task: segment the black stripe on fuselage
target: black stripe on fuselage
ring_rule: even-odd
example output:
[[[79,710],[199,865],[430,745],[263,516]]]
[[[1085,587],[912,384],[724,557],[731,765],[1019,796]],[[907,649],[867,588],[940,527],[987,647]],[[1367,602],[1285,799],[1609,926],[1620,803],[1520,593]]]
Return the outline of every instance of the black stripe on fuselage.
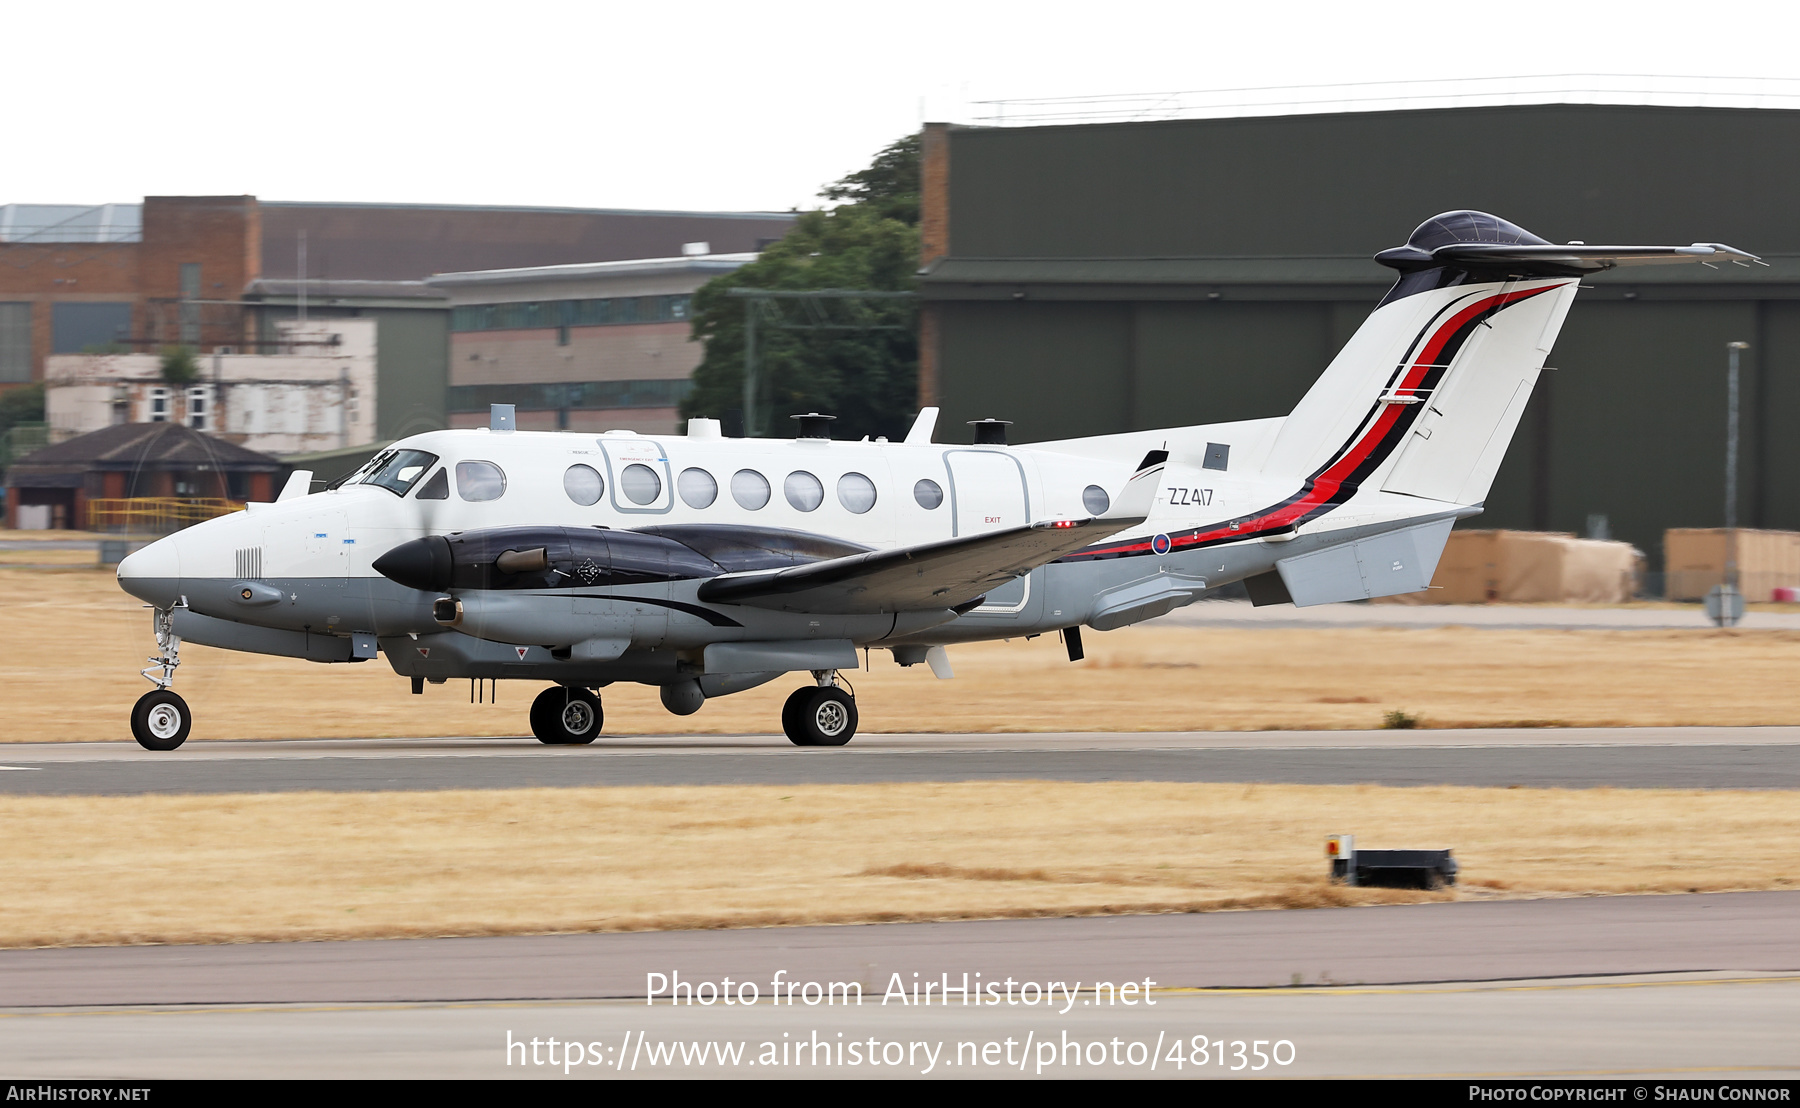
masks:
[[[657,598],[629,595],[570,594],[572,598],[599,599],[621,602],[640,603],[664,607],[703,619],[711,625],[717,627],[742,627],[742,623],[711,609],[688,603]]]

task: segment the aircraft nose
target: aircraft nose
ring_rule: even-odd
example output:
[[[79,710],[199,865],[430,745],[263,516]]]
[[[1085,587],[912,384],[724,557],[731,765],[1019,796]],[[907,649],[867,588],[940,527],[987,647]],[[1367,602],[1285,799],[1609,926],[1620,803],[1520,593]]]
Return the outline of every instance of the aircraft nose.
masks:
[[[128,555],[118,566],[117,577],[122,588],[130,594],[149,603],[166,608],[174,604],[179,598],[181,572],[178,547],[172,536],[156,541]]]

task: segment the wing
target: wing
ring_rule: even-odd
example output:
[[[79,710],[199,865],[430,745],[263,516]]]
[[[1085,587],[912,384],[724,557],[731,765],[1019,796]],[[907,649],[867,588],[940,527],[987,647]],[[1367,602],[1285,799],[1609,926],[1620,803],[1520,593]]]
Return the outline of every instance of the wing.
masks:
[[[697,597],[704,602],[742,604],[793,612],[857,614],[963,608],[992,588],[1048,562],[1145,521],[1166,456],[1162,450],[1148,455],[1117,500],[1117,515],[1100,518],[1054,520],[993,532],[883,551],[867,552],[783,569],[727,574],[701,584]]]

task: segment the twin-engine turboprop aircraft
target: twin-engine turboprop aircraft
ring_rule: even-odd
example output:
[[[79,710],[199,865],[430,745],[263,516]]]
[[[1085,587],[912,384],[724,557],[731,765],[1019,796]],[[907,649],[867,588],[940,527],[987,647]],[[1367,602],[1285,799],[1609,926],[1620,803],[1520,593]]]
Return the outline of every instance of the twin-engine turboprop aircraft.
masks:
[[[417,692],[452,678],[549,681],[529,712],[533,733],[546,744],[591,743],[602,729],[599,688],[622,680],[657,685],[670,712],[692,714],[708,700],[804,670],[812,680],[786,700],[782,729],[796,745],[843,745],[857,730],[856,702],[838,672],[856,667],[858,648],[889,649],[899,663],[951,677],[947,644],[1062,631],[1071,660],[1081,658],[1081,626],[1107,631],[1169,612],[1224,584],[1244,580],[1255,603],[1322,604],[1426,589],[1453,522],[1478,513],[1583,274],[1620,265],[1758,260],[1718,243],[1676,247],[1556,246],[1494,216],[1460,210],[1435,217],[1376,259],[1400,272],[1394,286],[1288,417],[1007,446],[1002,423],[982,421],[972,447],[932,443],[937,409],[924,408],[904,442],[831,440],[828,416],[801,415],[795,440],[723,439],[716,420],[690,419],[685,436],[516,432],[503,405],[488,429],[435,431],[398,441],[338,485],[307,496],[311,474],[296,472],[277,501],[197,525],[145,547],[119,565],[120,585],[152,606],[159,653],[143,673],[155,686],[133,709],[132,733],[146,748],[172,750],[188,737],[192,714],[171,687],[181,641],[335,663],[385,657]]]

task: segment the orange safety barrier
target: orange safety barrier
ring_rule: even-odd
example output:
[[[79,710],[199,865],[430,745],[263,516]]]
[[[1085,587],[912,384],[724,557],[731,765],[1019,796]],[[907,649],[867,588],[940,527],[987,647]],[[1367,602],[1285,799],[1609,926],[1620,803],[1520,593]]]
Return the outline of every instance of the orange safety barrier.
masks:
[[[245,509],[245,503],[217,498],[136,497],[91,499],[87,503],[87,528],[92,531],[139,533],[170,533],[209,519]]]

